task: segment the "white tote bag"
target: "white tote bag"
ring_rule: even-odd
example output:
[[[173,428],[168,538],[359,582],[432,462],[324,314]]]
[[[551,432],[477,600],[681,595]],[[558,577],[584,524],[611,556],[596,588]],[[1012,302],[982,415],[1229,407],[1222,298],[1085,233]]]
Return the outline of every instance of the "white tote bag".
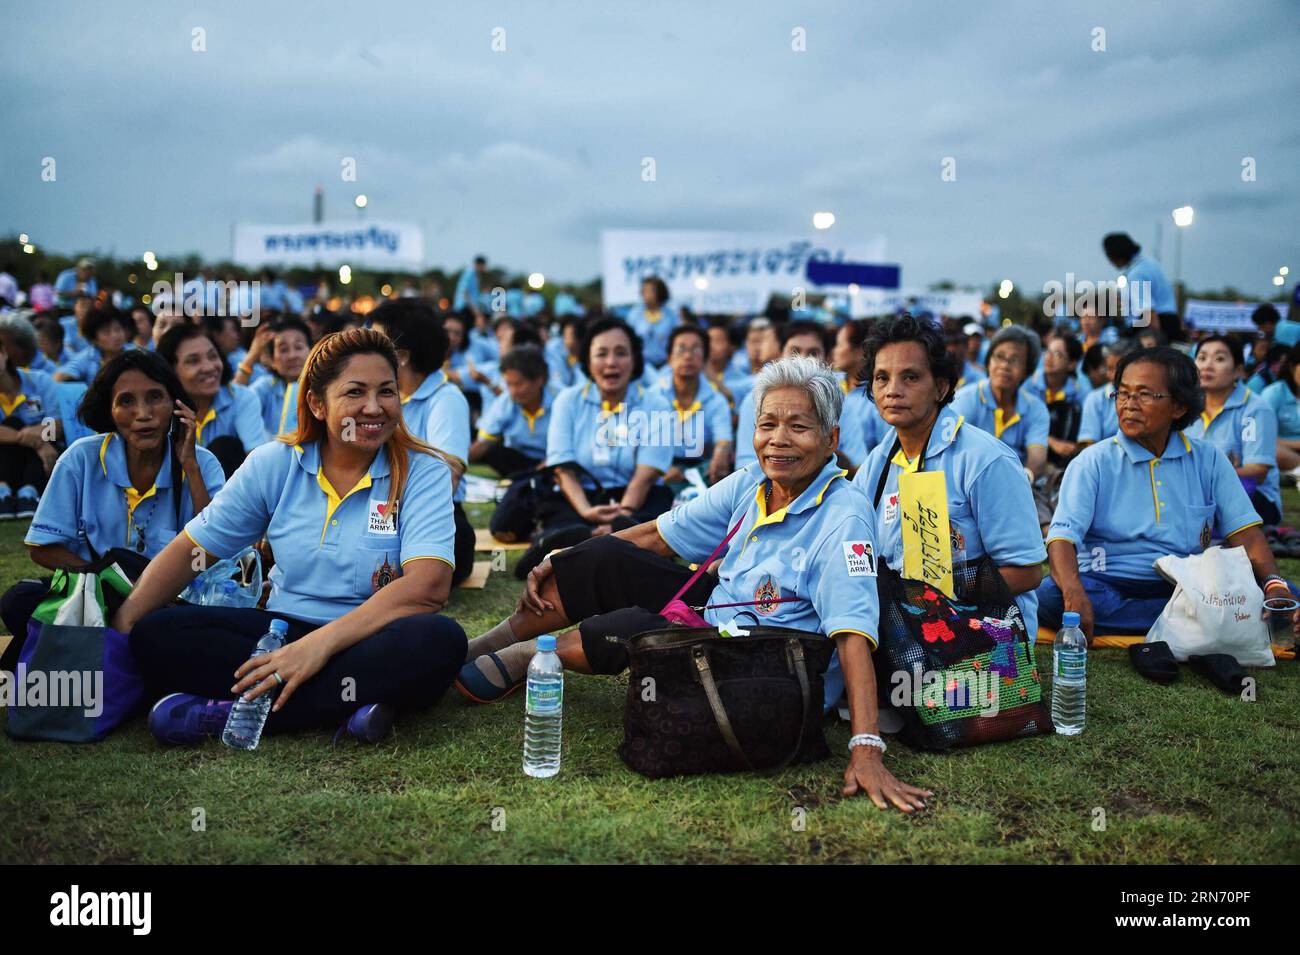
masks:
[[[1274,665],[1267,625],[1262,617],[1264,596],[1256,581],[1244,548],[1213,546],[1201,554],[1184,557],[1165,556],[1156,560],[1154,566],[1161,575],[1175,585],[1174,593],[1146,637],[1146,642],[1166,641],[1177,661],[1185,662],[1189,656],[1218,653],[1229,654],[1242,666],[1269,667]]]

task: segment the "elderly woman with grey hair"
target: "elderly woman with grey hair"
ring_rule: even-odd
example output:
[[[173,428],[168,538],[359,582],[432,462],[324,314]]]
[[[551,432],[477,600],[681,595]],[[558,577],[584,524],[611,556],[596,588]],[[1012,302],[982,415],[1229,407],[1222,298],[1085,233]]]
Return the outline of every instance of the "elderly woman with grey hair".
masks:
[[[1038,366],[1041,350],[1038,336],[1031,331],[1012,325],[1001,328],[991,341],[986,365],[989,378],[959,388],[953,399],[953,409],[966,423],[992,434],[1014,450],[1031,482],[1043,475],[1047,461],[1050,415],[1045,404],[1021,387]]]
[[[22,313],[0,316],[0,520],[32,517],[58,455],[62,433],[56,385],[51,375],[29,368],[38,351],[35,328]]]
[[[627,641],[639,633],[670,626],[660,611],[693,576],[672,558],[704,564],[722,544],[716,576],[701,575],[680,598],[690,605],[703,607],[703,620],[715,627],[731,621],[789,627],[834,639],[845,678],[853,731],[844,794],[867,793],[882,809],[890,805],[909,812],[922,807],[926,792],[899,782],[883,765],[877,723],[876,682],[871,658],[879,628],[871,504],[836,462],[843,394],[834,372],[812,357],[787,357],[767,365],[757,376],[753,391],[756,413],[753,443],[758,461],[714,485],[697,498],[650,521],[551,555],[530,573],[516,613],[470,643],[468,661],[456,683],[463,694],[479,703],[500,699],[522,685],[537,636],[579,625],[558,637],[558,652],[566,668],[580,672],[614,674],[628,667]]]

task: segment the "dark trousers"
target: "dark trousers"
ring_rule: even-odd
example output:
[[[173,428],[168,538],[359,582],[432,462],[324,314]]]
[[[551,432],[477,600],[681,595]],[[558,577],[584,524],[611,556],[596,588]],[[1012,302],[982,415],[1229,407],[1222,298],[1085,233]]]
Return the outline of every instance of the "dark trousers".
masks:
[[[1257,490],[1250,494],[1250,500],[1260,518],[1265,525],[1272,527],[1281,524],[1282,516],[1276,505]]]
[[[693,575],[690,569],[614,536],[596,537],[551,557],[559,597],[571,621],[578,622],[583,651],[594,674],[617,674],[629,665],[626,643],[639,633],[669,627],[669,621],[659,613]],[[681,598],[690,606],[704,606],[718,581],[707,573],[700,576]]]
[[[502,477],[509,477],[521,472],[536,470],[543,461],[538,458],[533,458],[514,448],[507,447],[502,442],[493,442],[481,460]]]
[[[0,669],[11,673],[15,672],[22,647],[27,637],[28,623],[33,612],[48,592],[51,578],[46,578],[21,580],[8,589],[0,599],[0,618],[13,638],[0,656]]]
[[[461,503],[455,502],[453,506],[454,526],[455,524],[454,551],[455,566],[452,576],[452,585],[456,586],[468,577],[473,569],[476,536],[475,531],[465,512]]]
[[[641,508],[630,517],[620,517],[613,522],[613,530],[622,530],[653,519],[672,508],[673,493],[661,483],[651,487]],[[562,527],[578,525],[588,526],[562,493],[557,492],[544,504],[541,519],[543,530],[550,531]],[[622,499],[625,487],[606,489],[600,496],[588,491],[591,504],[604,504],[612,501],[616,503]]]
[[[15,495],[22,486],[32,485],[39,491],[43,491],[48,478],[39,457],[34,450],[17,444],[0,445],[0,482],[8,483]],[[19,430],[27,426],[15,416],[3,420],[0,424]]]
[[[334,655],[316,675],[298,688],[284,709],[270,716],[266,732],[284,732],[339,725],[361,705],[384,702],[402,711],[422,710],[435,704],[446,692],[465,659],[467,643],[463,629],[453,620],[439,614],[421,614],[395,620],[371,636]],[[131,650],[146,682],[146,700],[153,701],[169,693],[182,692],[217,699],[233,699],[234,671],[249,657],[273,618],[284,619],[289,625],[288,639],[292,643],[320,626],[258,609],[189,606],[157,610],[141,619],[130,634]]]

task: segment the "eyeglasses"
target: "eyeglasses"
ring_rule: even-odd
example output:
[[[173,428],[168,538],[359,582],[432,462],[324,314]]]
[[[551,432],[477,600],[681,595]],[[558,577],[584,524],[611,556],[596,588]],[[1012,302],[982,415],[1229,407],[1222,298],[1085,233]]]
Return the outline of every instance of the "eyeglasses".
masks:
[[[673,354],[684,357],[688,356],[703,355],[704,349],[698,345],[678,345],[673,348]]]
[[[1010,368],[1019,368],[1023,367],[1025,363],[1024,359],[1018,356],[1007,357],[1001,354],[996,354],[989,357],[989,364],[999,364],[1004,365]]]
[[[1130,392],[1117,390],[1112,395],[1112,400],[1118,406],[1136,401],[1142,407],[1149,407],[1162,399],[1170,397],[1169,393],[1157,393],[1146,391]]]

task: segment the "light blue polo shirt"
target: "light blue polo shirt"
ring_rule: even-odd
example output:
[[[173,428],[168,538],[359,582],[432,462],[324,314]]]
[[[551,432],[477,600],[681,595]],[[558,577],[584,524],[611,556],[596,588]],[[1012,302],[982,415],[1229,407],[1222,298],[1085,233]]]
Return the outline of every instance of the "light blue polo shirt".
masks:
[[[229,558],[265,535],[277,558],[269,577],[272,587],[266,609],[312,623],[326,623],[358,607],[413,560],[436,559],[454,567],[454,532],[450,469],[440,458],[424,453],[410,453],[410,466],[395,521],[387,509],[390,484],[388,456],[382,448],[357,486],[343,492],[330,486],[321,468],[319,441],[294,447],[277,440],[255,449],[203,512],[184,527],[194,542],[214,557]]]
[[[958,383],[959,388],[967,384],[971,384],[979,381],[987,379],[987,374],[983,368],[969,361],[963,362],[962,375]]]
[[[478,439],[497,441],[532,458],[540,459],[546,458],[547,436],[550,420],[549,415],[557,393],[550,386],[544,386],[542,396],[542,403],[536,414],[531,416],[519,405],[513,401],[508,391],[496,396],[479,418],[478,427]]]
[[[1051,401],[1047,400],[1049,390],[1045,376],[1045,371],[1041,368],[1023,383],[1022,387],[1023,391],[1037,398],[1046,405],[1062,400],[1079,404],[1083,399],[1077,379],[1073,375],[1067,376],[1063,388],[1052,392]]]
[[[1098,442],[1117,433],[1119,429],[1116,405],[1114,399],[1115,388],[1113,383],[1108,383],[1086,394],[1083,404],[1077,440],[1081,442]]]
[[[700,458],[710,453],[717,442],[734,440],[730,409],[727,401],[703,375],[699,376],[695,398],[689,407],[684,407],[678,400],[672,375],[670,373],[661,378],[653,390],[676,412],[678,427],[674,431],[673,458],[678,459]]]
[[[298,380],[287,383],[277,375],[269,374],[264,377],[254,380],[246,388],[258,401],[263,424],[268,440],[286,434],[293,433],[297,428]]]
[[[1124,291],[1127,321],[1131,327],[1141,311],[1152,310],[1157,314],[1178,312],[1173,288],[1158,262],[1139,253],[1124,271],[1127,281]],[[1138,284],[1149,283],[1149,288]]]
[[[756,427],[756,412],[752,388],[740,402],[737,409],[735,466],[738,470],[757,463],[757,454],[754,447],[754,439]]]
[[[951,541],[954,551],[963,551],[968,562],[986,554],[998,566],[1026,567],[1040,564],[1047,558],[1031,487],[1012,450],[989,433],[972,427],[950,405],[941,408],[925,452],[924,471],[943,471],[947,488]],[[903,549],[898,503],[898,484],[905,467],[916,471],[916,461],[904,465],[901,450],[886,463],[896,437],[896,431],[890,426],[855,476],[854,482],[872,500],[884,466],[890,467],[876,515],[876,536],[886,563],[900,574],[903,566]],[[1031,638],[1037,631],[1038,596],[1033,589],[1015,597]]]
[[[551,411],[552,417],[548,431],[546,466],[576,462],[607,489],[625,487],[631,480],[637,466],[646,465],[662,474],[671,467],[673,456],[673,433],[676,414],[662,397],[638,383],[630,384],[622,404],[613,409],[605,407],[598,388],[590,382],[565,389],[556,398]],[[591,491],[590,482],[583,476],[583,487]]]
[[[696,498],[657,517],[658,532],[678,556],[690,562],[704,562],[737,523],[741,526],[726,548],[709,604],[760,601],[764,599],[802,597],[801,601],[704,610],[702,616],[714,626],[736,618],[742,626],[752,623],[798,629],[830,637],[839,632],[861,633],[877,646],[879,614],[876,581],[876,556],[870,504],[831,457],[802,494],[786,507],[768,515],[765,504],[766,478],[757,467],[737,471]]]
[[[884,433],[889,427],[880,416],[878,409],[868,393],[865,384],[847,391],[844,399],[840,421],[839,451],[856,467],[861,467]]]
[[[747,371],[737,372],[734,365],[729,365],[727,370],[723,377],[723,384],[731,392],[733,409],[737,407],[752,390],[755,376]]]
[[[35,354],[29,367],[34,370],[53,375],[61,365],[67,364],[71,360],[72,354],[65,348],[62,352],[58,362],[52,360],[42,352],[38,350]]]
[[[91,382],[95,377],[100,369],[103,358],[102,353],[96,346],[87,344],[87,346],[74,354],[66,363],[60,366],[57,370],[71,380],[78,381]]]
[[[24,541],[29,545],[61,544],[88,561],[108,551],[118,546],[137,551],[140,530],[144,531],[144,555],[152,558],[179,533],[172,487],[172,452],[169,441],[153,488],[139,496],[133,507],[129,501],[136,493],[128,476],[124,440],[115,433],[90,435],[73,442],[57,461]],[[204,448],[196,448],[196,457],[209,495],[216,495],[226,481],[218,459]],[[182,475],[180,519],[183,524],[195,515],[187,483]]]
[[[1048,532],[1048,542],[1065,539],[1077,548],[1081,572],[1093,571],[1109,576],[1153,581],[1160,577],[1152,564],[1164,555],[1184,557],[1204,551],[1213,541],[1261,523],[1235,471],[1222,452],[1208,442],[1173,431],[1163,455],[1158,458],[1121,432],[1083,450],[1065,471],[1056,511]]]
[[[629,310],[626,321],[641,339],[644,361],[659,368],[666,363],[668,343],[671,333],[680,323],[679,312],[670,304],[664,304],[655,316],[649,315],[643,303],[638,303]]]
[[[0,395],[0,420],[16,417],[24,427],[39,424],[47,417],[57,419],[61,417],[56,384],[50,375],[37,370],[19,368],[15,369],[19,382],[18,392],[7,399]]]
[[[1235,458],[1239,466],[1265,464],[1269,469],[1264,479],[1257,484],[1259,492],[1281,511],[1282,506],[1279,475],[1276,458],[1276,445],[1278,430],[1277,418],[1271,407],[1239,382],[1229,396],[1220,412],[1212,418],[1204,411],[1186,430],[1188,437],[1208,440],[1226,454]]]
[[[414,393],[402,399],[402,410],[407,429],[418,438],[467,465],[471,440],[469,405],[464,393],[449,381],[444,373],[440,371],[428,375]],[[463,502],[465,498],[465,481],[459,481],[453,493],[453,501]]]
[[[478,274],[474,267],[471,265],[463,269],[458,279],[453,298],[453,310],[458,311],[479,306],[481,294]]]
[[[62,271],[57,275],[54,286],[54,290],[57,294],[61,304],[70,304],[77,293],[77,283],[76,268],[72,267]],[[84,294],[94,297],[99,289],[96,276],[92,276],[85,282]]]
[[[1278,421],[1278,437],[1285,440],[1300,440],[1300,400],[1293,394],[1285,381],[1276,381],[1266,387],[1260,397],[1263,402],[1273,409]]]
[[[66,315],[58,319],[64,330],[64,348],[65,354],[74,354],[89,347],[89,343],[81,334],[75,315]]]
[[[197,443],[206,448],[216,438],[235,435],[247,452],[269,440],[264,423],[261,402],[247,387],[232,383],[219,389],[205,418],[200,424]]]
[[[569,355],[561,342],[559,353],[555,354],[548,350],[546,357],[549,371],[549,383],[557,392],[575,384],[583,383],[587,380],[577,358]]]
[[[1017,393],[1015,413],[999,428],[998,410],[987,379],[964,387],[956,392],[952,405],[954,412],[965,419],[968,426],[973,426],[994,435],[1014,450],[1023,465],[1027,458],[1028,449],[1036,446],[1046,448],[1048,444],[1050,416],[1046,405],[1021,387]]]
[[[477,368],[487,363],[499,361],[500,355],[498,339],[491,330],[481,331],[474,327],[469,333],[469,347],[464,354],[474,361]]]

